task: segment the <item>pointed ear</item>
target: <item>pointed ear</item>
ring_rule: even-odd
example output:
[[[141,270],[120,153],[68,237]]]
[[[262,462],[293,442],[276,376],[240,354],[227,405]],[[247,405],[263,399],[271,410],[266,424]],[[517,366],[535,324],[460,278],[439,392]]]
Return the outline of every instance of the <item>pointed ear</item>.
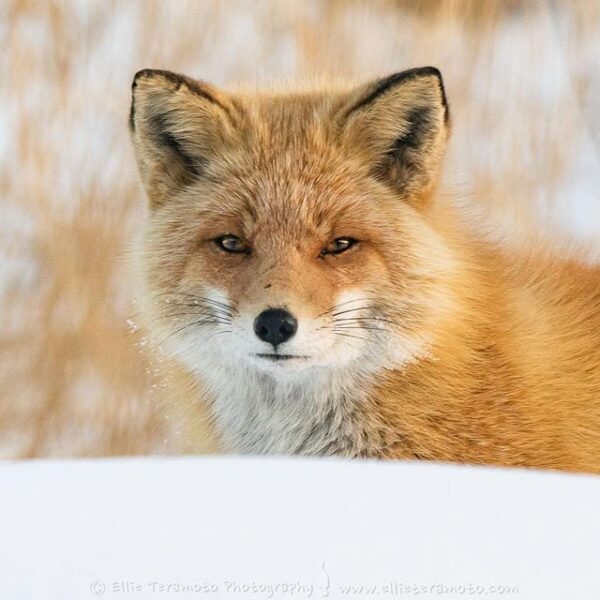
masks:
[[[210,85],[167,71],[145,69],[136,74],[132,86],[132,101],[130,115],[130,129],[141,178],[152,207],[160,206],[175,192],[203,176],[210,160],[224,147],[231,143],[235,131],[236,109],[226,96]]]
[[[449,111],[440,71],[433,67],[424,67],[401,72],[371,83],[353,92],[342,112],[342,141],[349,152],[358,153],[376,176],[389,183],[405,198],[418,204],[430,194],[435,184],[449,133]]]

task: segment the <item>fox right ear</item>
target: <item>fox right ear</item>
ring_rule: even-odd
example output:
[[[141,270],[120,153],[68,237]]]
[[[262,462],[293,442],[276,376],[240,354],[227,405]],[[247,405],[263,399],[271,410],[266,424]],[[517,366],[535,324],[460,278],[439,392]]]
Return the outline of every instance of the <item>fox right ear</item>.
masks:
[[[132,101],[130,115],[130,128],[141,178],[152,207],[158,206],[176,191],[202,177],[209,160],[221,146],[225,145],[232,137],[236,117],[235,108],[226,97],[212,86],[168,71],[144,69],[135,75],[132,86]]]
[[[370,83],[354,91],[342,111],[343,142],[350,151],[359,154],[377,178],[389,184],[405,199],[415,205],[420,205],[429,195],[435,184],[449,133],[449,111],[441,75],[435,67],[424,67],[401,72]]]

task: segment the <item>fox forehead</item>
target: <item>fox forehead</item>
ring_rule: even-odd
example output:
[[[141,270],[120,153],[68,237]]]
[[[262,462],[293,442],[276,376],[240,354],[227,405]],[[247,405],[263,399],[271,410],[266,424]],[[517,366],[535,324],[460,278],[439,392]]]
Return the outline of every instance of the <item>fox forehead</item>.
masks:
[[[339,129],[335,116],[342,105],[341,94],[328,94],[316,92],[271,94],[233,94],[230,99],[242,108],[238,122],[253,129],[249,129],[258,137],[264,139],[276,139],[290,146],[295,145],[299,139],[307,136],[318,142],[325,137],[335,137]]]
[[[222,161],[215,161],[207,167],[207,179],[199,181],[185,192],[185,198],[198,208],[198,222],[215,236],[221,233],[240,233],[249,238],[283,236],[290,242],[295,243],[308,237],[326,238],[336,233],[343,235],[360,235],[364,238],[386,220],[379,216],[379,212],[398,204],[394,197],[386,203],[386,190],[336,147],[335,142],[317,142],[308,134],[289,142],[289,132],[278,133],[276,128],[269,134],[271,141],[258,141],[248,137]]]
[[[370,220],[374,222],[377,210],[373,213],[372,199],[376,186],[375,182],[363,181],[348,167],[326,157],[326,150],[316,156],[300,152],[281,153],[272,148],[259,161],[250,156],[239,158],[229,169],[221,170],[216,184],[208,193],[204,188],[197,191],[206,200],[201,210],[206,221],[211,221],[213,228],[235,223],[247,234],[258,235],[265,232],[285,229],[290,234],[314,235],[319,237],[329,235],[339,228],[368,229]]]
[[[330,122],[331,106],[324,99],[289,96],[248,100],[243,116],[243,123],[238,123],[236,144],[223,150],[223,154],[207,166],[207,173],[214,183],[215,204],[220,203],[224,208],[234,201],[254,222],[263,219],[280,221],[312,218],[316,226],[333,217],[333,213],[344,214],[354,207],[358,198],[368,192],[359,180],[368,173],[361,161],[355,160],[340,146],[338,128]]]

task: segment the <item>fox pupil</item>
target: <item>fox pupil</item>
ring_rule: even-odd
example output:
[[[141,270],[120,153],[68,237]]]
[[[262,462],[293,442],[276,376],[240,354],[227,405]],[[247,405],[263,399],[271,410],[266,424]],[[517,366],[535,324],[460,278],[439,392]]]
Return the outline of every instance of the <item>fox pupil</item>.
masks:
[[[239,238],[236,236],[230,235],[226,235],[218,238],[214,240],[218,247],[227,252],[234,253],[249,253],[250,251],[249,247]]]
[[[353,246],[358,242],[354,238],[342,237],[341,238],[337,238],[332,242],[324,249],[323,254],[338,254],[344,252]]]

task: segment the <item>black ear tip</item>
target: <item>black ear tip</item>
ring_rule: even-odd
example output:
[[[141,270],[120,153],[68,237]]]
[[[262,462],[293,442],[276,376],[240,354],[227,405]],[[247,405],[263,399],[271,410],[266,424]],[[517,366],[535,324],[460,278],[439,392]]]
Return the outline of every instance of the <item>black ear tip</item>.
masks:
[[[424,67],[420,67],[407,70],[398,74],[398,77],[402,79],[407,79],[427,77],[434,77],[438,80],[442,93],[444,90],[444,86],[443,79],[441,71],[437,67],[431,66],[426,66]]]
[[[137,85],[138,80],[143,77],[150,77],[156,75],[156,70],[147,68],[145,68],[136,72],[133,78],[131,86],[132,92],[132,99],[130,108],[129,121],[129,126],[131,131],[135,131],[135,96],[133,93]]]
[[[420,67],[414,70],[419,74],[417,75],[426,76],[435,76],[441,80],[442,76],[441,72],[437,67],[431,66]]]
[[[376,91],[377,95],[388,90],[389,88],[408,81],[432,76],[436,78],[442,91],[444,90],[442,75],[438,68],[431,66],[421,67],[413,68],[393,74],[379,81]]]
[[[160,80],[162,84],[166,83],[175,91],[179,89],[185,83],[189,88],[193,82],[185,76],[169,71],[161,69],[154,69],[146,68],[138,71],[134,76],[132,83],[132,88],[134,89],[140,79],[149,79]]]
[[[135,88],[139,79],[143,77],[151,77],[161,73],[155,69],[145,68],[136,72],[133,78],[132,83],[132,88]]]
[[[443,79],[441,71],[437,67],[431,66],[426,66],[420,67],[413,68],[393,74],[387,79],[396,83],[408,80],[432,76],[437,78],[441,83]]]
[[[410,72],[413,72],[415,77],[422,77],[431,76],[435,77],[438,81],[440,91],[443,105],[445,109],[445,121],[449,122],[449,107],[442,74],[438,68],[433,66],[426,66],[421,68],[411,69]]]

